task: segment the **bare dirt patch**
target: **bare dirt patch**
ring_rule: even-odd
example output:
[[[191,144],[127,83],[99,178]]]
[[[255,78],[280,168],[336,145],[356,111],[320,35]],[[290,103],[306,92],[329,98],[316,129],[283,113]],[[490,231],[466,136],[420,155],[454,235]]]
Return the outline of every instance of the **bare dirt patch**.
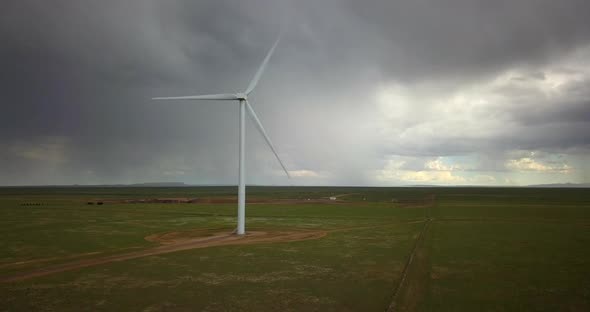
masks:
[[[240,245],[267,243],[274,243],[309,240],[325,237],[328,233],[391,226],[396,223],[389,223],[379,225],[343,228],[327,230],[302,230],[280,231],[275,230],[269,231],[249,231],[245,236],[239,236],[220,229],[197,229],[184,231],[154,234],[144,237],[148,241],[160,244],[153,248],[91,258],[87,258],[56,265],[49,266],[32,271],[9,276],[0,277],[0,282],[11,282],[24,280],[77,269],[109,263],[156,255],[170,253],[178,251],[217,246]],[[64,260],[72,258],[50,258],[54,260]],[[411,223],[423,221],[415,221]]]
[[[84,257],[92,255],[96,255],[102,253],[100,252],[87,252],[89,253],[84,253],[72,255],[64,257],[54,257],[46,258],[21,261],[10,263],[0,264],[0,268],[12,267],[16,267],[26,265],[44,262],[48,262],[58,260],[72,259]]]
[[[172,244],[191,239],[196,238],[203,238],[215,236],[217,234],[222,233],[226,233],[228,232],[221,229],[191,229],[193,230],[180,231],[152,234],[143,238],[147,241],[164,245]]]
[[[107,198],[99,199],[93,199],[85,201],[88,205],[100,204],[98,205],[107,204],[155,204],[153,203],[162,204],[230,204],[237,203],[238,198],[235,196],[221,196],[217,197],[187,198],[146,198],[124,199],[111,199]],[[332,201],[328,198],[292,198],[280,199],[266,198],[248,197],[245,203],[252,204],[295,204],[328,203],[341,203],[345,201],[338,199]],[[350,195],[353,194],[341,194],[335,196],[338,197]]]
[[[318,239],[327,235],[327,231],[250,231],[246,235],[242,236],[235,235],[227,232],[217,232],[205,237],[194,237],[195,233],[187,235],[187,232],[178,232],[156,235],[151,235],[145,238],[152,241],[160,242],[162,245],[149,249],[126,253],[81,260],[48,267],[25,273],[0,278],[0,282],[10,282],[23,280],[86,267],[155,255],[164,254],[178,251],[216,246],[238,245],[268,243],[272,243]]]
[[[341,200],[331,200],[328,198],[287,198],[283,199],[265,198],[249,197],[246,199],[246,203],[253,204],[299,204],[322,203],[333,203],[344,202]],[[229,204],[236,203],[238,199],[237,197],[233,197],[221,197],[201,198],[197,199],[192,203],[201,204]]]

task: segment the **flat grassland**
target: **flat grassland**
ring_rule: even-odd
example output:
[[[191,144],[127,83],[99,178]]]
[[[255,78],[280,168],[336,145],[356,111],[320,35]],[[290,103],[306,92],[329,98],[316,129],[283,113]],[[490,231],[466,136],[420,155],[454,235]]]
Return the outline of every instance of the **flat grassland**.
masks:
[[[467,188],[248,187],[247,228],[251,236],[236,240],[228,235],[235,227],[236,204],[230,203],[236,192],[235,187],[113,188],[85,187],[51,188],[0,188],[0,311],[124,311],[219,311],[236,310],[259,311],[567,311],[590,311],[590,190],[583,189]],[[192,203],[124,203],[125,199],[190,198],[207,199]]]

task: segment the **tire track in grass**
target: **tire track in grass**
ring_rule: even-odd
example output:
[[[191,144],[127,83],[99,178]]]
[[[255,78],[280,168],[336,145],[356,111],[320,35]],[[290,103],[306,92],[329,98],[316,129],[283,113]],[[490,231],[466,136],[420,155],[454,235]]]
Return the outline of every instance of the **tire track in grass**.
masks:
[[[388,227],[393,224],[408,223],[414,223],[417,221],[409,221],[407,222],[399,222],[388,223],[370,226],[339,228],[328,230],[303,230],[301,229],[293,231],[252,231],[244,236],[238,236],[227,232],[217,233],[213,236],[205,237],[187,238],[180,236],[178,240],[172,239],[162,239],[174,233],[155,234],[146,237],[147,240],[160,242],[162,244],[155,247],[137,251],[80,260],[76,261],[53,265],[30,271],[7,276],[0,277],[0,282],[14,282],[64,272],[104,264],[169,253],[180,251],[218,246],[224,246],[266,243],[274,243],[306,240],[323,238],[330,233],[336,232],[367,229],[371,229],[377,227]]]
[[[414,311],[419,303],[421,297],[426,290],[425,277],[428,279],[430,251],[425,245],[425,237],[429,234],[432,220],[430,219],[424,222],[424,225],[418,235],[411,253],[407,260],[403,270],[401,279],[394,292],[392,301],[387,309],[388,312],[399,311]]]
[[[262,243],[272,243],[298,241],[322,238],[327,235],[327,231],[286,231],[270,232],[254,231],[242,236],[233,235],[230,233],[219,233],[210,237],[202,237],[164,244],[153,248],[121,254],[112,255],[88,259],[55,265],[23,273],[7,276],[0,277],[0,282],[15,282],[32,278],[99,265],[109,263],[123,261],[150,256],[170,253],[180,251],[217,246],[244,245]]]
[[[431,217],[431,208],[435,207],[435,202],[436,196],[432,194],[428,205],[424,206],[425,213],[424,216],[424,224],[415,241],[414,246],[410,254],[402,271],[402,276],[399,283],[394,291],[392,300],[386,311],[390,312],[395,311],[417,311],[422,299],[427,291],[428,284],[430,277],[430,248],[425,241],[431,239],[431,225],[434,221]]]
[[[129,260],[149,256],[199,248],[203,248],[215,246],[249,244],[288,241],[295,241],[321,238],[333,232],[348,231],[352,230],[369,229],[403,223],[409,224],[414,223],[425,222],[421,220],[399,220],[397,221],[368,226],[338,228],[327,230],[307,230],[291,232],[286,232],[269,236],[270,233],[260,232],[242,238],[228,233],[220,233],[212,237],[201,237],[179,242],[138,251],[111,255],[52,265],[36,270],[5,276],[0,276],[0,282],[14,282],[53,274],[68,271],[114,262]],[[435,200],[431,195],[431,204]],[[404,272],[407,270],[407,263]],[[429,209],[426,205],[424,208]]]

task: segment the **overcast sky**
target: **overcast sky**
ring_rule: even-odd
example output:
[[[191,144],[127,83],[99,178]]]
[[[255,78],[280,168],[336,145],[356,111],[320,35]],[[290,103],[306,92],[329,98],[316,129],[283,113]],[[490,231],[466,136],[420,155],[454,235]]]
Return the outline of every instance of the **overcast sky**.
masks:
[[[590,183],[590,0],[411,0],[401,1],[309,0],[285,1],[239,0],[183,1],[127,0],[101,1],[3,1],[0,10],[0,185],[90,184],[174,181],[198,184],[233,184],[237,183],[238,106],[231,102],[154,102],[150,97],[235,92],[243,92],[282,27],[285,33],[256,90],[248,97],[293,177],[287,180],[273,155],[249,120],[247,131],[247,183],[293,185],[522,185],[546,183]]]

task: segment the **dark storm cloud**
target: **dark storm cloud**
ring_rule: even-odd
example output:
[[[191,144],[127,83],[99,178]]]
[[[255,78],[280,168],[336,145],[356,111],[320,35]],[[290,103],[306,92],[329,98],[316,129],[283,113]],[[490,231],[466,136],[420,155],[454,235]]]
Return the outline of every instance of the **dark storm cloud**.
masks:
[[[393,63],[389,70],[400,70],[411,77],[432,78],[448,77],[451,73],[463,77],[467,74],[477,76],[487,72],[492,72],[513,64],[543,62],[555,54],[562,53],[578,45],[587,43],[590,35],[590,24],[587,20],[586,12],[590,11],[590,3],[584,0],[562,1],[541,0],[521,1],[504,0],[498,1],[447,0],[439,1],[418,0],[414,1],[383,1],[363,2],[351,1],[351,11],[371,27],[365,30],[378,33],[380,37],[390,39],[388,44],[391,48],[383,52],[383,58],[387,60],[392,50],[397,51],[403,58],[403,62]]]
[[[543,110],[531,110],[532,104],[504,103],[495,112],[501,111],[509,116],[499,116],[514,123],[513,133],[498,131],[473,137],[443,134],[424,136],[423,131],[408,138],[399,137],[400,131],[380,133],[377,124],[383,120],[373,101],[377,87],[395,82],[410,88],[428,82],[439,93],[462,84],[483,81],[509,68],[537,68],[590,43],[589,3],[585,1],[332,1],[184,1],[13,1],[1,5],[0,22],[0,104],[0,156],[1,184],[130,182],[149,180],[177,180],[206,183],[233,183],[236,175],[237,109],[230,103],[155,103],[148,100],[152,96],[181,95],[217,92],[233,92],[243,90],[281,27],[286,33],[256,92],[250,98],[290,169],[327,173],[319,183],[363,184],[372,182],[363,172],[380,168],[386,155],[450,155],[484,150],[502,155],[505,150],[521,148],[573,148],[585,145],[588,122],[587,83],[571,83],[566,96],[549,102]],[[249,167],[266,168],[250,176],[255,183],[284,182],[273,173],[277,166],[264,144],[249,127]],[[423,101],[416,101],[408,112],[414,114],[391,123],[393,127],[417,125],[424,122],[420,117],[431,109]],[[544,79],[542,71],[524,79]],[[515,97],[527,92],[517,88]]]

